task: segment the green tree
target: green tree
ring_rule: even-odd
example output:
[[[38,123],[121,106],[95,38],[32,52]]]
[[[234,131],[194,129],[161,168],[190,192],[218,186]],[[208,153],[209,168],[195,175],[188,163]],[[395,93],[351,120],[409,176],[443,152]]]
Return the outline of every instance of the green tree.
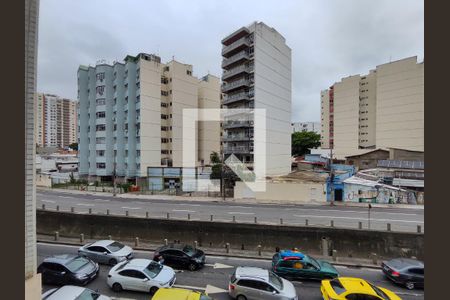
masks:
[[[296,132],[292,134],[292,156],[299,156],[310,153],[309,149],[316,148],[320,146],[320,134],[315,133],[315,132],[310,131],[308,132]]]
[[[210,154],[210,159],[212,166],[212,172],[210,176],[210,179],[220,179],[222,175],[222,165],[221,160],[218,153],[214,151]]]
[[[73,143],[69,145],[69,148],[73,150],[78,151],[78,143]]]

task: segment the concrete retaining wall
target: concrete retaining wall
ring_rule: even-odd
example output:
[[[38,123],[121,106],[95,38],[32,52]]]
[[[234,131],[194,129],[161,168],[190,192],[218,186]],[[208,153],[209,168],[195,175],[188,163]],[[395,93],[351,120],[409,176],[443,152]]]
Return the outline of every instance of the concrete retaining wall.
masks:
[[[224,247],[226,243],[230,243],[231,248],[240,249],[243,243],[246,250],[256,249],[257,245],[262,245],[263,250],[275,250],[275,247],[286,248],[296,247],[311,254],[321,254],[322,237],[328,238],[339,257],[346,257],[350,255],[354,257],[366,258],[372,253],[376,253],[378,257],[389,258],[404,256],[415,256],[422,260],[424,256],[424,234],[388,232],[317,227],[302,227],[283,225],[269,225],[216,222],[171,220],[99,215],[77,214],[72,213],[37,210],[37,234],[50,234],[58,230],[60,236],[78,237],[80,233],[84,233],[87,238],[105,238],[109,235],[118,240],[129,240],[138,237],[143,240],[156,241],[162,241],[166,238],[170,241],[177,240],[187,243],[198,241],[200,246]]]

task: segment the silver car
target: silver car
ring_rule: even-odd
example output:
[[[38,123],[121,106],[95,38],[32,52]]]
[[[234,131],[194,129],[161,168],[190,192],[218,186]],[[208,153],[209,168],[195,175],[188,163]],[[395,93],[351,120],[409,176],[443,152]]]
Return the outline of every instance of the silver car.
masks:
[[[229,288],[229,294],[233,299],[242,300],[271,300],[275,299],[280,300],[298,300],[298,297],[295,288],[291,282],[280,277],[271,271],[265,269],[254,267],[237,267],[230,279]]]
[[[78,253],[79,255],[87,257],[99,263],[107,264],[111,265],[115,265],[120,262],[133,258],[133,249],[116,241],[110,240],[101,240],[96,242],[85,245],[79,248]]]
[[[62,300],[60,299],[69,300],[86,299],[107,300],[111,300],[111,298],[100,294],[99,293],[83,287],[66,285],[59,288],[56,288],[49,290],[42,295],[42,300]]]

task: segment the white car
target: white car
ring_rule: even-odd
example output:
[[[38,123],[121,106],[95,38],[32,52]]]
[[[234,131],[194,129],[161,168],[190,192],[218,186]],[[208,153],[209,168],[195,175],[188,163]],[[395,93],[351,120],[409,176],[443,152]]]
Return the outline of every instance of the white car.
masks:
[[[172,287],[176,279],[174,270],[171,268],[149,259],[134,259],[120,263],[113,267],[111,269],[108,275],[107,283],[115,292],[119,292],[123,290],[128,290],[148,292],[153,295],[160,287]]]
[[[42,300],[62,300],[60,299],[69,300],[87,299],[90,300],[111,300],[111,298],[100,294],[99,293],[83,287],[66,285],[59,288],[56,288],[49,290],[42,295]]]

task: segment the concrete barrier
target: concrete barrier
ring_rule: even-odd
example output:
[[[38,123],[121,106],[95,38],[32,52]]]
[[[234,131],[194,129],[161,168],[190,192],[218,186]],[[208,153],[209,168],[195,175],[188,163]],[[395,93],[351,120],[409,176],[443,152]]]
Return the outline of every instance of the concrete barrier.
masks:
[[[158,219],[118,216],[79,214],[37,209],[37,234],[54,234],[57,230],[60,236],[79,237],[80,233],[84,233],[86,238],[104,238],[112,234],[116,240],[133,240],[136,236],[143,240],[161,241],[165,239],[174,240],[181,240],[187,244],[197,240],[199,244],[209,244],[224,248],[228,244],[237,247],[244,243],[248,249],[254,248],[262,244],[262,251],[273,251],[277,246],[281,249],[296,247],[311,254],[321,255],[322,237],[331,240],[332,250],[336,250],[342,257],[350,255],[354,257],[368,258],[371,253],[377,253],[379,258],[407,257],[414,256],[420,259],[424,258],[424,235],[420,233],[409,233],[390,231],[365,230],[309,226],[274,225],[264,224],[202,221],[192,220]]]

